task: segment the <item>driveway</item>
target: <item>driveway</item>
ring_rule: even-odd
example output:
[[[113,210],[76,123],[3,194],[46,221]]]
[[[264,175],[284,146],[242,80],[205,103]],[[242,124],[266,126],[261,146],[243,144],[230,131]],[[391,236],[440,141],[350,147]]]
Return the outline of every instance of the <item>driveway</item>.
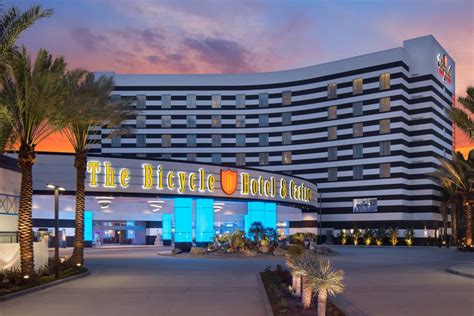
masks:
[[[128,315],[190,315],[197,316],[228,315],[265,316],[265,311],[257,280],[256,274],[268,266],[284,262],[280,259],[189,259],[157,256],[154,248],[127,248],[123,249],[86,250],[87,264],[93,272],[90,276],[55,287],[11,300],[0,304],[0,315],[10,316],[19,315]],[[459,263],[474,262],[474,254],[458,253],[452,249],[424,248],[420,247],[406,248],[335,247],[342,255],[331,258],[335,266],[345,271],[347,287],[342,300],[363,315],[441,315],[472,316],[474,312],[474,280],[445,272],[445,268]]]

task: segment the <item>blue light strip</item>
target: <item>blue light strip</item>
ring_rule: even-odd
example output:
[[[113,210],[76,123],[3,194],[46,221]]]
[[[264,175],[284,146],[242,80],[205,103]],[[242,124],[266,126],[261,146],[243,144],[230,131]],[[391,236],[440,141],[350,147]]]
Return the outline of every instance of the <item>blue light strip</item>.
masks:
[[[212,242],[214,235],[214,211],[213,206],[214,202],[213,199],[196,199],[196,234],[196,242]]]
[[[93,239],[93,213],[90,211],[85,211],[84,214],[84,240],[87,241],[92,241]]]
[[[248,202],[248,213],[244,217],[244,222],[245,232],[248,234],[249,227],[255,222],[259,222],[266,228],[276,228],[276,203],[266,202]]]
[[[172,239],[171,232],[172,234],[171,230],[172,224],[171,225],[172,219],[172,214],[163,214],[162,219],[162,239],[165,240],[170,240]]]
[[[174,218],[175,232],[174,236],[175,242],[192,242],[192,198],[176,198],[174,202]]]

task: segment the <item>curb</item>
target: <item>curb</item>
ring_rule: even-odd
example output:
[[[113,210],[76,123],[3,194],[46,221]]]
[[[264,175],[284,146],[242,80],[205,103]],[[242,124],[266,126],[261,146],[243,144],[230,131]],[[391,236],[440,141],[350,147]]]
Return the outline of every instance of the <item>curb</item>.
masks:
[[[347,316],[368,316],[356,306],[349,301],[341,295],[337,295],[337,296],[329,298],[328,299],[339,309]]]
[[[257,278],[258,287],[263,303],[264,307],[265,315],[269,316],[273,316],[273,313],[264,285],[259,272],[256,276]]]
[[[52,287],[71,281],[84,277],[85,277],[91,274],[91,270],[89,270],[79,274],[75,275],[62,279],[45,284],[37,286],[16,292],[4,295],[5,296],[0,296],[0,302],[3,302],[19,297],[32,293],[46,289]]]
[[[474,279],[474,275],[461,272],[454,270],[450,268],[444,270],[446,271],[446,272],[457,275],[469,278]]]

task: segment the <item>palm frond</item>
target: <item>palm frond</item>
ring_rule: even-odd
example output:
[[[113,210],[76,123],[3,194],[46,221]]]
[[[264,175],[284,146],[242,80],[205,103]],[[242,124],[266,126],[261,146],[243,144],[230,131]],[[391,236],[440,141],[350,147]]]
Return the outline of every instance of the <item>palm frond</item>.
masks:
[[[320,261],[317,269],[315,274],[311,274],[307,275],[307,279],[313,288],[317,291],[326,291],[330,295],[334,295],[342,293],[344,289],[343,278],[344,280],[344,272],[341,270],[334,270],[331,265],[329,260],[325,261]]]

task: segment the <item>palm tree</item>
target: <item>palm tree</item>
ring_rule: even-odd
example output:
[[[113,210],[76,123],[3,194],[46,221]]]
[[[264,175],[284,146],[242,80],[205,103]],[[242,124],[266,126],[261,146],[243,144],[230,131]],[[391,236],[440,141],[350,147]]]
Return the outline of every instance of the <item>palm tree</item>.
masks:
[[[474,113],[474,87],[469,86],[466,91],[467,97],[459,97],[458,100],[464,107],[464,109],[457,108],[453,108],[450,115],[454,123],[463,131],[469,136],[471,140],[474,139],[474,122],[472,117]]]
[[[464,159],[463,155],[459,152],[455,153],[452,161],[445,159],[440,159],[440,169],[435,174],[444,188],[448,188],[452,187],[451,190],[455,190],[456,196],[460,198],[462,202],[464,219],[466,228],[465,233],[465,241],[468,246],[472,246],[472,213],[471,206],[472,200],[473,182],[474,150],[471,151],[467,160]],[[452,209],[451,215],[457,211]]]
[[[304,309],[308,309],[311,307],[311,303],[313,295],[313,289],[307,277],[316,270],[319,263],[318,257],[315,252],[310,251],[306,251],[301,255],[291,256],[287,256],[286,261],[287,266],[292,270],[292,274],[293,278],[300,278],[303,282],[303,286],[302,301]],[[297,284],[300,282],[294,282]]]
[[[62,131],[74,149],[75,153],[76,183],[76,203],[74,249],[70,261],[74,265],[83,264],[84,256],[84,219],[85,197],[85,182],[87,162],[87,154],[91,147],[101,140],[100,134],[102,129],[113,129],[126,119],[129,113],[128,109],[129,101],[112,100],[110,95],[114,88],[114,82],[112,77],[107,77],[103,76],[97,79],[95,78],[93,73],[88,73],[81,70],[76,70],[68,73],[66,80],[68,88],[70,92],[63,114],[64,129]],[[109,135],[115,135],[122,129],[116,129]]]
[[[7,73],[5,68],[8,66],[8,59],[11,58],[15,51],[15,43],[19,36],[37,20],[52,15],[53,10],[42,10],[40,6],[36,5],[23,12],[14,7],[10,8],[6,12],[1,14],[0,19],[0,80],[4,80],[3,76]],[[0,153],[2,153],[8,140],[8,136],[10,135],[10,127],[0,112]]]
[[[320,261],[316,268],[317,269],[311,269],[307,275],[307,279],[310,285],[317,294],[318,298],[318,316],[326,316],[326,311],[327,299],[328,295],[334,295],[342,293],[344,289],[343,281],[344,277],[344,272],[341,270],[335,270],[332,268],[329,260],[325,261]]]
[[[0,131],[2,135],[0,138],[9,140],[13,144],[19,144],[18,165],[21,170],[21,183],[18,226],[20,238],[20,252],[22,273],[29,276],[34,274],[33,245],[32,216],[32,167],[35,162],[35,146],[54,132],[57,128],[60,117],[60,110],[65,99],[66,91],[64,86],[65,64],[63,58],[53,58],[46,50],[40,50],[34,63],[24,47],[19,51],[15,52],[9,59],[9,64],[0,83],[0,114],[3,127]]]

